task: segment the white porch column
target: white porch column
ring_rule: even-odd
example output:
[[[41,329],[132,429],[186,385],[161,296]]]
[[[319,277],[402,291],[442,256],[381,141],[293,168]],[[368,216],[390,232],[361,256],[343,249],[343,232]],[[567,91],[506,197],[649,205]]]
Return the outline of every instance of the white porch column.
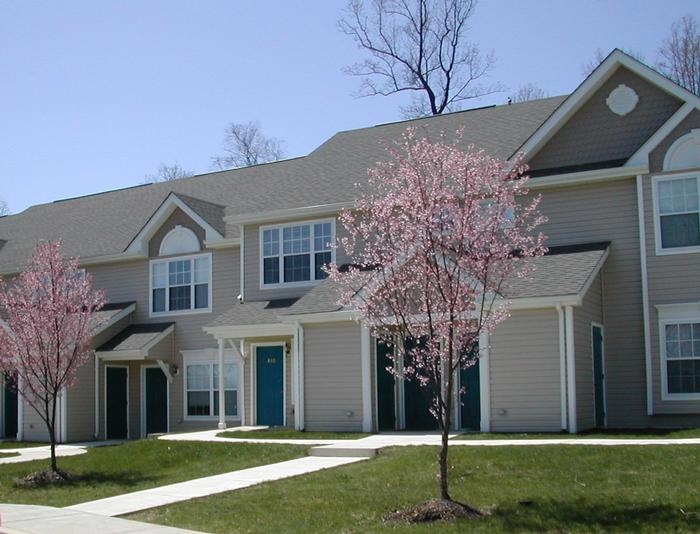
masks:
[[[304,430],[305,424],[304,401],[304,331],[303,326],[297,322],[296,333],[298,348],[298,406],[295,407],[295,412],[298,412],[299,422],[299,426],[298,430]]]
[[[572,306],[565,306],[565,313],[566,350],[567,366],[568,417],[569,433],[577,433],[577,417],[576,394],[575,359],[574,326],[573,310]]]
[[[490,432],[491,428],[490,424],[491,412],[490,374],[490,335],[485,332],[481,332],[479,336],[479,371],[480,403],[480,432]]]
[[[361,366],[362,388],[362,432],[371,432],[372,426],[372,414],[371,391],[372,386],[371,379],[371,340],[369,327],[362,323],[361,328]]]
[[[18,376],[18,385],[17,383],[18,391],[18,429],[16,437],[16,441],[23,441],[24,433],[24,397],[22,393],[23,387],[23,378]]]
[[[298,345],[299,339],[299,330],[297,326],[294,331],[293,335],[292,344],[291,363],[292,367],[291,371],[292,385],[292,396],[294,407],[294,426],[295,430],[300,430],[301,424],[299,416],[300,397],[299,392],[299,349]]]
[[[225,401],[224,378],[224,344],[225,340],[219,337],[218,342],[218,366],[219,371],[218,376],[219,404],[219,417],[218,428],[222,430],[226,428],[225,413]]]
[[[99,437],[99,379],[100,361],[99,357],[95,352],[94,357],[95,366],[94,373],[94,436],[93,434],[94,439],[98,439]]]

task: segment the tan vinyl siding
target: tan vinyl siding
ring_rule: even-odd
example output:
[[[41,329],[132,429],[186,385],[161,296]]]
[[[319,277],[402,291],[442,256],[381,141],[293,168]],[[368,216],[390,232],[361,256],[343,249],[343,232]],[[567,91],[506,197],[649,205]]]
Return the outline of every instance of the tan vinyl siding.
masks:
[[[631,178],[606,183],[556,188],[540,191],[542,195],[541,211],[550,219],[542,227],[542,231],[549,236],[548,245],[558,245],[611,240],[610,252],[602,270],[603,300],[603,314],[605,319],[608,425],[612,427],[646,427],[651,423],[646,414],[646,383],[641,290],[641,278],[636,191],[636,179]]]
[[[25,400],[23,404],[23,441],[35,441],[44,442],[49,441],[49,436],[46,425],[39,413],[32,408]],[[61,437],[58,428],[57,428],[56,433],[57,441]],[[60,420],[60,416],[57,412],[56,422],[57,420],[57,427]]]
[[[645,175],[643,179],[643,192],[644,198],[647,264],[647,275],[648,279],[651,352],[654,424],[660,424],[663,414],[678,415],[668,420],[675,422],[677,427],[697,424],[700,413],[700,400],[662,400],[661,373],[665,371],[662,361],[659,332],[659,315],[655,306],[659,304],[691,303],[700,301],[700,284],[698,283],[700,270],[700,253],[688,253],[661,255],[656,254],[656,236],[653,204],[652,175]],[[650,165],[653,171],[660,171],[666,152],[675,140],[690,132],[694,128],[700,128],[700,112],[694,111],[650,154]],[[700,169],[694,170],[700,175]]]
[[[522,431],[559,431],[561,426],[560,380],[558,317],[555,308],[538,310],[517,311],[497,328],[490,341],[491,430],[497,432]]]
[[[197,235],[200,243],[200,248],[203,248],[203,243],[205,239],[205,233],[201,226],[196,223],[183,211],[177,207],[164,223],[160,227],[149,241],[148,245],[149,251],[149,257],[153,258],[158,257],[161,243],[163,239],[171,230],[177,226],[181,226],[189,229]]]
[[[599,274],[594,281],[585,297],[581,307],[574,308],[574,331],[576,387],[577,429],[581,431],[595,426],[595,394],[593,374],[592,336],[591,328],[592,323],[603,324],[603,318],[602,311],[601,278]]]
[[[359,325],[349,322],[318,325],[306,325],[305,330],[305,429],[311,430],[361,431],[362,425],[361,338]]]
[[[261,289],[260,272],[261,255],[260,250],[260,225],[248,225],[244,228],[245,296],[246,300],[251,301],[269,300],[300,297],[313,287],[313,283],[304,286],[267,288]],[[347,263],[348,259],[343,248],[339,247],[336,251],[336,262],[340,265]],[[336,239],[343,237],[347,234],[341,223],[336,220],[335,227]],[[306,221],[325,220],[334,218],[329,216],[300,220],[299,224]]]
[[[567,122],[553,137],[530,161],[531,168],[539,170],[615,160],[625,159],[632,155],[682,104],[679,100],[639,77],[621,66],[601,87]],[[611,111],[606,103],[609,93],[621,84],[631,87],[639,97],[637,107],[627,115],[620,117]]]
[[[181,350],[192,350],[217,347],[217,342],[213,337],[203,331],[202,327],[209,323],[217,316],[236,303],[236,295],[240,294],[239,281],[239,248],[212,250],[212,312],[149,317],[149,262],[144,260],[96,266],[90,268],[94,286],[103,289],[106,293],[108,301],[115,302],[136,301],[136,310],[132,316],[132,322],[137,323],[160,322],[175,322],[175,332],[168,342],[173,344],[169,347],[161,343],[152,354],[152,359],[162,358],[176,364],[179,369],[183,369]],[[202,423],[189,421],[185,424],[183,417],[184,373],[180,372],[174,379],[170,387],[170,431],[176,431],[201,428],[210,428],[216,424],[210,421]],[[129,421],[133,437],[140,435],[140,397],[136,396],[136,412],[129,412],[136,418]],[[101,406],[100,419],[101,433],[103,433],[104,412]],[[136,393],[140,396],[140,378],[136,378]],[[140,362],[136,362],[134,372],[140,376]],[[100,392],[104,392],[101,384]]]
[[[91,356],[89,360],[82,366],[78,369],[76,384],[68,390],[67,401],[67,408],[68,412],[67,423],[67,437],[68,441],[84,441],[93,439],[94,433],[94,369],[95,363],[94,356]]]

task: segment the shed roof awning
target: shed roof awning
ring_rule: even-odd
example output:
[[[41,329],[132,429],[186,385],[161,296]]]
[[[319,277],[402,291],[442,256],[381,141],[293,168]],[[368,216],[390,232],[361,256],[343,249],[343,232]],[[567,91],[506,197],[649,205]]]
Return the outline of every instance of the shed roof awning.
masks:
[[[96,349],[96,353],[101,359],[115,361],[146,359],[150,354],[151,349],[174,332],[175,323],[170,322],[164,323],[131,324],[108,341]]]

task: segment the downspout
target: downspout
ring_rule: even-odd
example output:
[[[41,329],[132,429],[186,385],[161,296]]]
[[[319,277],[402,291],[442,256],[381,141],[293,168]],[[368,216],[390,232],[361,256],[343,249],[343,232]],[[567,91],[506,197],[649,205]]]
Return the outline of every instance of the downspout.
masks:
[[[299,404],[297,408],[299,415],[299,430],[304,430],[305,426],[305,419],[304,392],[305,388],[304,381],[304,358],[305,360],[304,351],[304,327],[299,323],[297,323],[298,353],[299,357],[298,368],[298,386]]]
[[[238,349],[239,355],[241,359],[241,374],[240,378],[241,382],[242,394],[238,396],[240,397],[240,401],[241,425],[246,426],[245,396],[245,385],[244,387],[245,379],[245,361],[244,354],[245,344],[244,339],[239,339],[239,345]]]
[[[566,351],[567,365],[567,379],[569,432],[573,434],[577,433],[576,387],[575,364],[574,326],[573,313],[573,307],[568,304],[565,308]]]
[[[560,303],[556,307],[558,315],[559,348],[560,370],[560,389],[561,421],[561,430],[565,431],[567,428],[567,383],[566,379],[567,375],[566,370],[566,339],[565,328],[564,311]]]
[[[646,373],[646,389],[647,415],[653,415],[653,390],[652,363],[650,333],[649,298],[648,288],[647,255],[644,209],[643,184],[642,174],[636,176],[639,235],[640,257],[641,283],[642,285],[642,303],[644,334],[645,367]]]
[[[299,352],[298,333],[299,327],[297,323],[294,331],[292,341],[292,370],[291,374],[292,382],[292,394],[294,409],[294,426],[295,430],[300,430],[299,407],[300,402],[299,391],[299,374],[298,370],[299,366]]]

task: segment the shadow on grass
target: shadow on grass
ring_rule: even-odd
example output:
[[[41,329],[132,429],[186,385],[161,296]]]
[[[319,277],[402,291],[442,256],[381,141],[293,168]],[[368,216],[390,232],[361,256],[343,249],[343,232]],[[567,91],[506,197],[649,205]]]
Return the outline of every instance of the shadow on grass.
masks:
[[[66,473],[69,478],[64,480],[58,480],[35,483],[28,483],[21,480],[15,480],[15,486],[30,490],[37,489],[44,489],[48,487],[62,487],[75,489],[82,488],[87,488],[107,485],[128,488],[156,482],[160,479],[155,476],[150,476],[142,472],[132,471],[115,473],[93,472],[88,472],[76,474],[69,471]]]
[[[700,527],[700,510],[688,510],[683,507],[667,504],[613,503],[609,504],[575,503],[546,500],[535,501],[522,500],[512,505],[499,506],[492,510],[492,519],[501,523],[506,531],[525,531],[538,532],[564,529],[568,531],[588,530],[597,531],[655,531],[682,530],[697,531]]]

